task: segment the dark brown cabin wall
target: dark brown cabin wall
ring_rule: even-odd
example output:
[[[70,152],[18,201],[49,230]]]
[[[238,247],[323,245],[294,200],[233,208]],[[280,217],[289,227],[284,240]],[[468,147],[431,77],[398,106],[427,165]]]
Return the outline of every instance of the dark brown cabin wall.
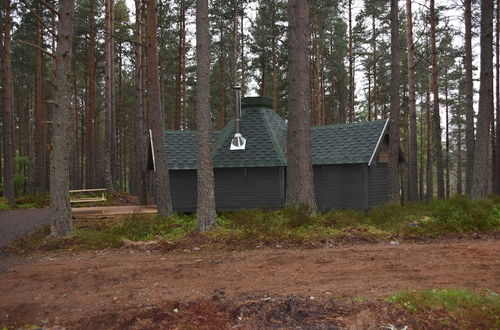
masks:
[[[364,168],[367,164],[342,164],[338,165],[314,165],[313,168],[315,195],[318,210],[349,209],[347,208],[360,209],[365,209],[365,182],[363,178]]]
[[[282,207],[284,203],[284,169],[280,167],[265,167],[261,168],[221,168],[215,169],[215,187],[216,211],[222,211],[256,208],[271,209]],[[195,212],[197,203],[197,181],[196,170],[170,170],[172,205],[174,212]]]
[[[174,212],[195,212],[197,205],[197,174],[196,170],[169,170],[170,182],[170,187],[172,202],[172,208]]]
[[[284,169],[281,167],[257,167],[253,168],[221,168],[215,169],[215,189],[216,209],[219,211],[256,208],[273,209],[282,207],[284,203]]]
[[[388,168],[387,164],[381,163],[377,163],[369,167],[369,189],[370,203],[370,207],[386,203],[388,200],[388,188],[387,184]]]

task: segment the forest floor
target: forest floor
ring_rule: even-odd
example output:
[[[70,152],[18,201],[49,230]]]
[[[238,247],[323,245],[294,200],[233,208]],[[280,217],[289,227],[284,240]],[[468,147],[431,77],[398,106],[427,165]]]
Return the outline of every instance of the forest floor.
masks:
[[[49,327],[56,325],[72,329],[127,329],[190,328],[223,329],[228,328],[256,329],[267,328],[375,329],[384,328],[396,329],[445,328],[460,328],[464,325],[440,310],[423,314],[413,313],[396,304],[388,303],[386,297],[411,289],[468,289],[476,293],[500,292],[500,241],[497,234],[489,237],[438,240],[409,243],[398,242],[367,244],[356,243],[345,247],[285,248],[279,246],[237,251],[219,251],[194,245],[168,251],[140,250],[127,248],[86,251],[39,252],[22,256],[0,256],[0,326],[16,327],[30,325]],[[481,320],[465,327],[481,328]]]
[[[10,241],[25,234],[29,233],[45,225],[51,224],[51,210],[48,208],[39,208],[37,209],[19,209],[4,211],[0,211],[0,248],[7,246]]]

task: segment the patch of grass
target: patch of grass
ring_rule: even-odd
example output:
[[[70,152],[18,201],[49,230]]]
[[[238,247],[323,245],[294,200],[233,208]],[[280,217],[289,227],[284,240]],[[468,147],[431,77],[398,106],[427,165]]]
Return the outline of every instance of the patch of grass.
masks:
[[[433,290],[409,291],[397,294],[388,299],[389,302],[398,304],[412,312],[424,312],[424,313],[445,311],[451,315],[454,319],[458,319],[462,326],[466,328],[472,326],[479,328],[500,328],[500,296],[492,291],[482,295],[466,290],[459,290],[443,289],[437,290]]]
[[[236,248],[251,248],[257,245],[299,245],[303,244],[318,245],[340,241],[364,241],[369,242],[393,240],[395,238],[410,238],[453,235],[467,232],[500,230],[500,197],[493,196],[486,200],[474,201],[462,196],[456,196],[447,200],[434,200],[428,203],[411,203],[404,206],[389,204],[376,207],[369,212],[350,210],[343,210],[324,213],[313,213],[305,208],[288,208],[273,210],[250,209],[219,214],[216,228],[199,236],[205,240]],[[75,231],[68,237],[61,239],[41,239],[37,236],[22,238],[20,250],[29,250],[30,243],[36,249],[42,248],[51,250],[64,248],[85,249],[97,249],[120,246],[123,239],[138,241],[154,240],[156,236],[161,236],[166,240],[175,242],[187,238],[197,231],[196,216],[177,214],[170,217],[165,217],[150,215],[132,215],[118,220],[96,221],[78,220],[75,224]]]
[[[15,201],[16,203],[15,208],[18,209],[41,208],[50,206],[50,197],[47,195],[23,195],[16,197]],[[11,209],[7,203],[6,199],[2,196],[0,199],[0,211],[8,210]]]
[[[86,222],[82,224],[75,223],[75,229],[70,236],[59,238],[49,238],[50,230],[49,226],[46,226],[41,229],[14,241],[9,246],[9,250],[13,252],[28,252],[38,250],[51,251],[71,248],[79,250],[96,249],[101,249],[109,247],[120,247],[123,239],[127,239],[135,241],[146,241],[155,239],[156,236],[160,236],[167,240],[174,242],[191,234],[196,230],[196,218],[192,215],[174,215],[170,217],[165,217],[154,215],[130,215],[120,221],[106,222]]]

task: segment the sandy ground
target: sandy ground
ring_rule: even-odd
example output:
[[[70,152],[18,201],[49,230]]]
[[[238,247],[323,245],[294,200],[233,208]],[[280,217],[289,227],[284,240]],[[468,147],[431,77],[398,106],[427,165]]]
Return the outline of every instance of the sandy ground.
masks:
[[[294,295],[319,299],[342,296],[375,299],[408,289],[441,288],[466,288],[478,291],[487,289],[500,293],[500,240],[469,240],[424,244],[419,243],[359,245],[350,247],[305,249],[258,249],[240,252],[176,251],[165,253],[128,250],[110,250],[87,252],[63,252],[16,258],[17,262],[0,274],[0,327],[6,325],[41,324],[67,324],[111,310],[122,310],[165,303],[170,301],[185,302],[222,297],[226,299],[249,299],[253,298]]]

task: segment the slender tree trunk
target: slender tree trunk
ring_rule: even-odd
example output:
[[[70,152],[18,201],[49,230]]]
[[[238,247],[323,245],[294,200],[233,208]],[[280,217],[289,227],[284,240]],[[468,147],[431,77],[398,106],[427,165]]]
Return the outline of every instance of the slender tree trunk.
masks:
[[[415,202],[418,198],[418,184],[417,161],[417,125],[416,114],[415,69],[414,47],[413,36],[413,18],[412,13],[411,0],[406,0],[406,24],[407,40],[408,86],[409,118],[409,137],[408,160],[408,199]]]
[[[35,191],[38,193],[43,193],[47,191],[47,163],[46,142],[45,123],[46,119],[44,102],[45,102],[44,94],[43,69],[43,55],[41,49],[35,48],[35,96],[35,158]],[[40,48],[43,47],[42,34],[42,28],[40,20],[35,20],[35,32],[37,43]],[[40,3],[36,2],[36,12],[39,18],[42,12]]]
[[[156,161],[155,178],[158,213],[165,216],[171,215],[172,211],[168,166],[167,160],[166,145],[164,134],[164,117],[160,102],[159,80],[158,73],[157,34],[156,0],[147,0],[147,71],[149,80],[148,87],[148,105],[150,109],[152,126],[155,161]]]
[[[432,133],[431,107],[430,102],[431,104],[430,93],[430,85],[427,88],[427,105],[426,103],[427,109],[427,157],[426,180],[426,201],[432,200],[434,191],[433,182],[433,165],[432,154],[433,156],[432,147],[432,142],[433,138]]]
[[[117,173],[113,173],[116,165],[116,136],[115,123],[113,122],[115,109],[114,97],[114,69],[113,62],[114,58],[113,15],[114,0],[105,0],[105,47],[104,51],[105,63],[105,102],[106,114],[105,125],[106,129],[105,140],[104,165],[104,177],[105,185],[109,193],[114,193],[115,189],[115,182]]]
[[[493,0],[483,0],[481,3],[481,35],[480,40],[481,48],[480,61],[481,73],[480,78],[479,107],[477,125],[477,137],[474,155],[474,165],[471,196],[474,200],[484,198],[488,195],[488,155],[489,133],[490,118],[493,106],[493,64],[492,60],[493,54],[493,10],[494,12]]]
[[[466,118],[466,168],[465,189],[465,193],[469,195],[471,194],[472,181],[474,164],[475,135],[474,128],[473,90],[473,80],[472,49],[472,0],[464,0],[465,8],[464,14],[465,26],[465,96]]]
[[[421,105],[422,103],[420,114],[420,142],[421,140],[419,151],[420,151],[420,155],[419,178],[419,198],[420,200],[424,200],[425,195],[424,190],[424,140],[425,136],[424,135],[424,105],[423,107],[424,102],[422,100],[423,97],[421,97]]]
[[[89,29],[88,57],[87,68],[87,105],[85,129],[85,145],[86,171],[85,180],[87,189],[95,186],[97,181],[96,178],[97,174],[96,163],[96,158],[98,158],[96,145],[97,141],[96,137],[97,117],[97,99],[96,76],[95,42],[96,37],[94,11],[94,6],[95,0],[89,0],[89,15],[88,19]]]
[[[441,129],[440,116],[439,99],[438,76],[437,58],[436,35],[436,22],[434,0],[430,0],[431,43],[432,55],[431,53],[432,65],[432,82],[433,104],[433,127],[434,157],[436,162],[437,190],[438,198],[445,198],[443,162],[441,140]]]
[[[389,199],[394,202],[399,202],[400,198],[399,169],[399,157],[400,134],[399,130],[400,114],[400,53],[399,18],[398,0],[391,0],[391,107],[389,125],[389,152],[388,175],[388,189]]]
[[[271,71],[272,79],[272,100],[273,110],[277,112],[278,102],[278,84],[277,73],[278,69],[277,64],[277,45],[276,36],[273,32],[272,40],[271,41],[272,63],[272,73]]]
[[[495,164],[493,172],[494,174],[493,189],[493,193],[500,195],[500,0],[497,0],[496,5],[496,131],[495,154]]]
[[[64,236],[71,232],[72,228],[71,211],[69,199],[69,165],[71,145],[71,116],[72,112],[71,97],[71,77],[72,71],[71,67],[72,55],[73,22],[74,0],[60,0],[59,5],[59,23],[56,56],[56,99],[57,104],[55,108],[53,119],[54,130],[53,134],[54,144],[51,161],[50,182],[51,205],[53,212],[53,217],[51,225],[51,235],[57,237]]]
[[[372,18],[372,24],[373,38],[372,42],[373,52],[373,102],[374,114],[373,119],[376,120],[378,119],[378,92],[377,71],[377,61],[378,63],[377,55],[376,42],[375,31],[376,33],[375,24],[375,15],[373,15]]]
[[[287,174],[287,204],[295,206],[307,206],[313,210],[316,208],[315,201],[313,180],[311,146],[310,117],[309,97],[308,92],[310,84],[309,79],[309,54],[308,50],[309,40],[309,8],[308,1],[298,0],[289,0],[288,4],[289,32],[289,98],[288,103],[289,115],[288,122],[287,159],[288,163]]]
[[[246,79],[246,69],[245,46],[245,29],[244,22],[245,12],[244,3],[242,0],[242,5],[240,19],[240,53],[241,79],[241,94],[242,96],[246,95],[247,84]],[[273,99],[274,101],[274,97],[273,95]]]
[[[349,26],[348,25],[349,33],[349,96],[350,94],[349,101],[349,111],[348,115],[350,123],[354,122],[354,106],[355,92],[354,69],[354,53],[353,44],[352,21],[352,0],[348,0],[348,4]]]
[[[449,122],[449,115],[448,92],[448,68],[445,68],[445,105],[446,113],[445,118],[446,124],[445,122],[446,140],[445,142],[446,146],[445,163],[446,185],[446,193],[445,191],[446,198],[449,198],[451,194],[450,191],[450,160],[449,162],[450,154],[450,145]]]
[[[70,168],[70,174],[71,180],[70,185],[73,189],[77,189],[81,188],[80,171],[80,162],[79,147],[80,143],[78,126],[79,128],[78,107],[78,103],[76,75],[74,73],[72,76],[72,137],[71,154],[71,158],[70,162],[72,165]]]
[[[139,203],[143,205],[147,204],[146,169],[146,164],[145,153],[146,147],[144,121],[143,88],[143,73],[142,50],[142,18],[143,14],[142,9],[142,0],[135,0],[135,28],[134,32],[135,36],[135,74],[134,78],[135,88],[135,104],[134,121],[135,141],[134,145],[135,155],[135,167],[136,173],[135,175],[137,192],[139,199]]]
[[[197,82],[196,90],[198,145],[198,157],[197,176],[198,180],[197,191],[197,215],[198,229],[203,232],[216,226],[215,198],[214,191],[214,176],[212,154],[212,143],[210,99],[210,72],[209,49],[210,40],[209,33],[208,4],[208,0],[196,0],[196,54],[197,70],[196,68]]]
[[[14,135],[12,90],[12,76],[11,53],[11,24],[12,20],[11,13],[11,0],[5,0],[4,5],[5,14],[4,15],[4,27],[3,64],[3,106],[4,110],[3,117],[3,135],[4,167],[3,194],[6,199],[9,206],[14,208],[15,204],[15,195],[13,177],[14,179]]]
[[[233,3],[232,32],[232,45],[231,68],[231,72],[232,86],[236,86],[238,83],[238,62],[237,64],[238,58],[238,16],[239,0],[233,0],[232,3]]]
[[[4,55],[5,57],[4,48],[4,36],[3,27],[4,27],[1,21],[3,18],[3,7],[2,9],[0,5],[0,70],[0,82],[3,89],[4,87]],[[0,183],[3,187],[4,171],[3,163],[1,160],[0,162]],[[2,141],[0,141],[0,154],[3,159],[4,156],[3,143],[4,133],[3,128],[2,131]],[[4,109],[2,104],[2,106],[2,112]],[[4,97],[3,93],[2,92],[2,97]],[[3,119],[2,121],[2,126],[3,124]]]
[[[457,122],[457,159],[457,178],[456,187],[458,196],[463,194],[462,183],[462,113],[460,105],[459,107],[456,123]],[[461,105],[462,92],[458,92],[458,104]]]
[[[177,103],[175,115],[175,129],[180,130],[186,129],[186,59],[186,9],[187,11],[185,0],[180,0],[179,25],[179,46],[178,69],[176,86],[177,92],[177,97],[176,103]]]

